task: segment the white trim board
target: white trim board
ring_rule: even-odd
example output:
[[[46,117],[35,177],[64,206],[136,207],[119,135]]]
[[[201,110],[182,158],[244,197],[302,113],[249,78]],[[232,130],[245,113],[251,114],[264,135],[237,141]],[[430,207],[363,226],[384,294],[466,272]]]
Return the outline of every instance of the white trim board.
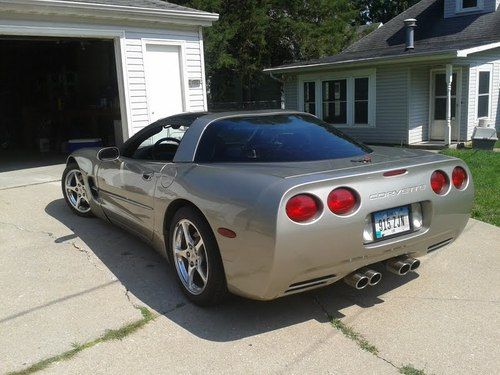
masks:
[[[138,7],[123,5],[91,3],[83,1],[78,2],[61,0],[0,0],[0,4],[3,12],[26,14],[44,14],[66,16],[77,16],[80,18],[94,18],[145,21],[161,23],[173,23],[198,26],[209,26],[219,18],[218,14],[199,11]]]

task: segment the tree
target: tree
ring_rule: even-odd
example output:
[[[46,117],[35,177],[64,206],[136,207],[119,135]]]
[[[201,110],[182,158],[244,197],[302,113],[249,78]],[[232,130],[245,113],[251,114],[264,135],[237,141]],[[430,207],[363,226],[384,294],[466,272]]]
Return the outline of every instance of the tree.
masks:
[[[261,71],[266,67],[301,60],[313,59],[338,52],[350,42],[354,34],[352,25],[358,13],[351,1],[345,0],[231,0],[178,0],[174,3],[220,14],[220,19],[212,27],[205,29],[205,52],[207,76],[210,82],[210,95],[212,101],[249,101],[265,94],[266,90],[258,90],[264,84],[269,86],[270,78]],[[279,85],[275,85],[274,94],[279,93]]]
[[[359,10],[359,18],[362,24],[379,22],[386,23],[399,14],[415,4],[421,0],[355,0],[356,6]]]

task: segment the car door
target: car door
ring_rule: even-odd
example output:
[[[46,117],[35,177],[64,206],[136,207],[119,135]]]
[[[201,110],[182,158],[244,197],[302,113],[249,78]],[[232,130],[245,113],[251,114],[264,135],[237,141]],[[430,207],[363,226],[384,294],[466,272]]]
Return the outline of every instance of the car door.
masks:
[[[111,162],[101,162],[98,173],[98,186],[103,209],[110,221],[131,231],[147,240],[152,240],[154,224],[154,198],[156,186],[162,169],[167,163],[159,161],[136,160],[122,156],[118,160]]]
[[[116,160],[110,161],[102,161],[97,172],[97,184],[102,207],[110,221],[131,231],[147,240],[153,240],[155,193],[158,184],[161,179],[161,172],[164,167],[172,164],[173,154],[159,154],[155,156],[154,149],[165,140],[169,142],[182,137],[183,133],[177,134],[171,129],[161,126],[147,129],[143,136],[133,140],[133,144]]]

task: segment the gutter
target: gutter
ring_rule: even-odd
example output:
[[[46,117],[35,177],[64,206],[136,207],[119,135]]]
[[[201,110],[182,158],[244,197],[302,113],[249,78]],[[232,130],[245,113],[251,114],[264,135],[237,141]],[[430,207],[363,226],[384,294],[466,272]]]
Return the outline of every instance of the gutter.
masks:
[[[298,71],[324,69],[335,67],[340,67],[344,65],[367,65],[375,63],[392,63],[396,60],[398,62],[411,62],[447,59],[461,57],[458,50],[450,50],[439,52],[413,53],[405,55],[388,56],[380,57],[371,57],[359,59],[353,59],[334,62],[329,62],[312,64],[308,64],[285,67],[269,68],[262,70],[267,73],[292,73]]]
[[[9,11],[13,12],[43,14],[54,14],[98,17],[105,18],[122,18],[127,17],[131,19],[162,22],[187,23],[202,26],[209,26],[219,19],[219,15],[215,13],[170,9],[160,9],[106,4],[88,3],[84,1],[77,2],[61,0],[0,0],[1,12]]]

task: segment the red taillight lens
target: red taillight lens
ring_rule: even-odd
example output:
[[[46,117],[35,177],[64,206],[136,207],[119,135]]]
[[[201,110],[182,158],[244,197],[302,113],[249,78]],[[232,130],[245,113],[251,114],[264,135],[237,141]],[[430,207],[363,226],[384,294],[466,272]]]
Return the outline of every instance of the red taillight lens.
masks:
[[[442,171],[438,170],[431,175],[431,187],[434,192],[441,195],[445,193],[447,189],[448,185],[448,178],[446,174]]]
[[[296,222],[304,222],[309,220],[313,218],[318,213],[319,209],[318,203],[312,196],[304,194],[300,194],[293,197],[287,202],[286,207],[286,213],[290,219]]]
[[[467,174],[465,170],[461,167],[455,167],[452,173],[452,180],[453,184],[457,189],[461,189],[465,187],[467,180]]]
[[[346,188],[339,188],[332,191],[329,195],[327,200],[328,206],[332,212],[338,215],[344,215],[350,213],[354,208],[357,204],[357,197],[355,193],[351,190]]]

